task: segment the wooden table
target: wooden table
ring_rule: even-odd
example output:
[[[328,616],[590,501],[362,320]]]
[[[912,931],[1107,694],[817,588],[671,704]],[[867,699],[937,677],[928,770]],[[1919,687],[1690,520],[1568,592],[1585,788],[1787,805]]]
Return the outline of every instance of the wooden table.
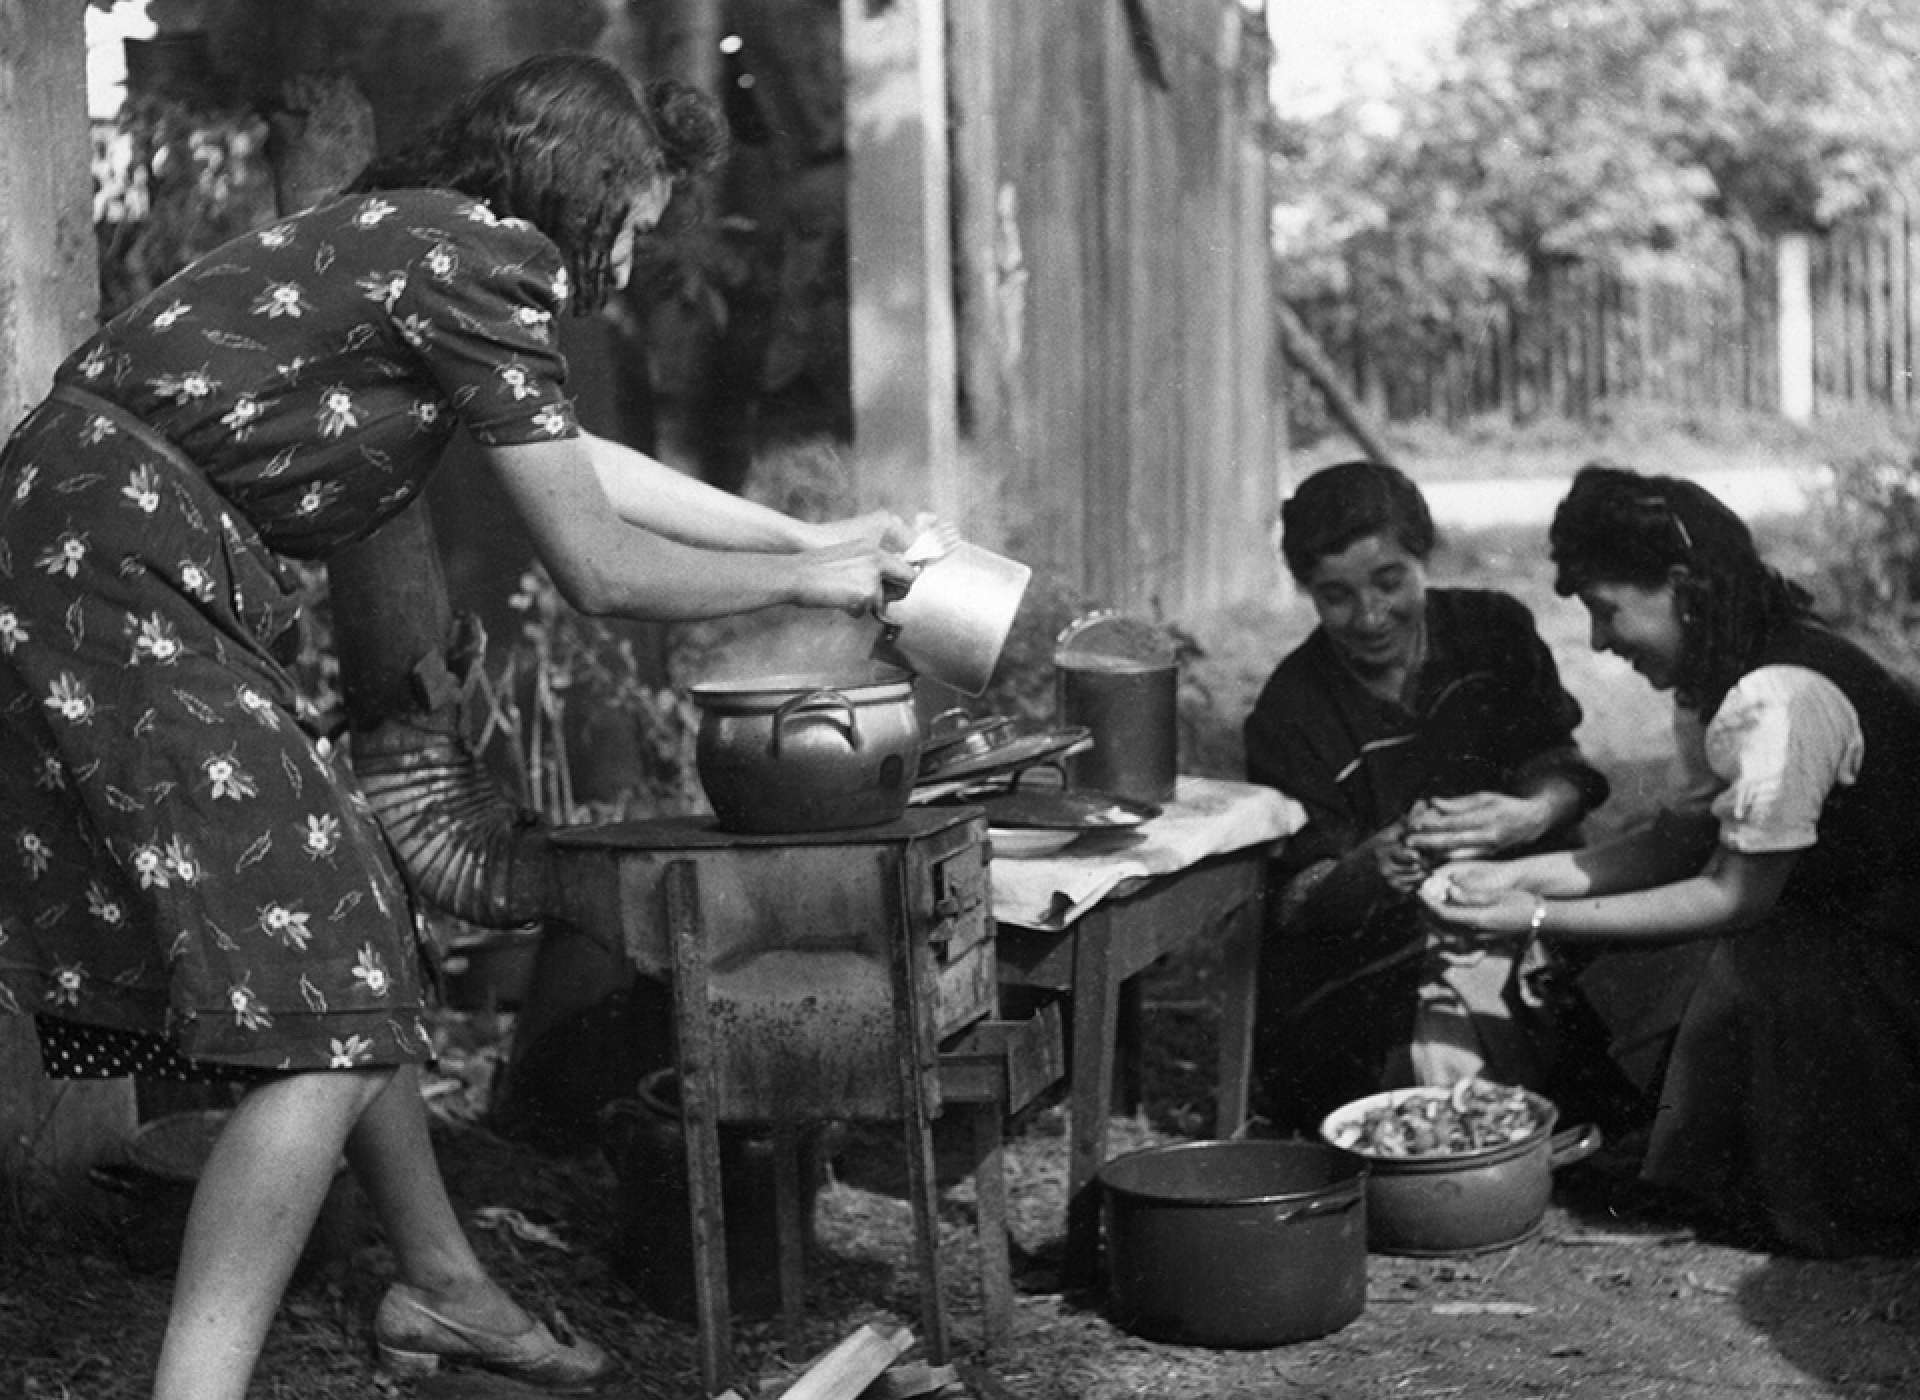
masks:
[[[1000,986],[1063,993],[1071,997],[1069,1182],[1064,1277],[1071,1285],[1091,1282],[1097,1271],[1099,1235],[1098,1171],[1106,1156],[1107,1131],[1119,1052],[1119,1024],[1129,982],[1170,952],[1205,939],[1219,943],[1226,996],[1220,1028],[1216,1136],[1229,1137],[1243,1125],[1250,1076],[1257,961],[1265,908],[1266,868],[1275,844],[1304,820],[1296,804],[1269,789],[1218,780],[1182,778],[1174,801],[1140,831],[1143,841],[1132,848],[1075,852],[1082,842],[1051,858],[993,862]],[[1044,911],[1035,893],[1056,885],[1055,912]],[[1103,879],[1095,867],[1104,864],[1114,879]]]

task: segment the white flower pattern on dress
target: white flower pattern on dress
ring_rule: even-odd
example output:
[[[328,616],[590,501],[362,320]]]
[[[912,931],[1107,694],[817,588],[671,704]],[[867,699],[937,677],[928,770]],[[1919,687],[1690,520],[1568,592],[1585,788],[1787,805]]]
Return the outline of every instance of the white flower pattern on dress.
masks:
[[[252,776],[239,766],[232,756],[224,754],[208,757],[203,763],[203,774],[214,798],[241,801],[258,796],[258,787]]]
[[[310,307],[302,288],[294,282],[278,282],[270,284],[253,303],[252,313],[274,319],[288,317],[301,318]],[[297,363],[293,370],[297,374]]]
[[[151,515],[158,510],[160,502],[157,473],[150,464],[142,464],[131,473],[126,485],[122,487],[122,493],[129,505],[145,514]]]
[[[252,1031],[270,1028],[273,1023],[268,1009],[248,984],[247,979],[230,986],[228,990],[228,1000],[236,1023],[243,1028]]]
[[[16,612],[11,608],[0,605],[0,655],[12,654],[16,648],[30,641],[31,634]]]
[[[521,400],[533,396],[536,391],[532,383],[531,376],[527,368],[515,361],[498,368],[497,373],[515,400]]]
[[[100,922],[112,926],[117,926],[126,919],[125,907],[110,895],[108,891],[97,882],[90,882],[87,891],[87,906],[90,915]]]
[[[337,1038],[330,1040],[330,1067],[334,1069],[349,1069],[369,1061],[373,1050],[372,1042],[366,1036],[354,1035],[343,1041]]]
[[[89,688],[81,679],[70,672],[62,672],[51,685],[44,705],[62,719],[73,724],[90,724],[96,712],[96,703]]]
[[[76,578],[87,553],[87,538],[71,530],[60,536],[51,548],[44,552],[38,561],[39,566],[50,574],[64,574],[69,578]]]
[[[323,396],[317,415],[320,432],[323,438],[338,438],[360,425],[355,413],[353,397],[347,389],[337,387],[328,390]]]
[[[39,833],[24,829],[17,834],[16,841],[23,865],[30,878],[37,879],[47,873],[51,860],[51,850]]]
[[[281,721],[272,701],[257,689],[248,685],[243,685],[236,690],[235,698],[240,710],[267,729],[278,730]]]
[[[54,968],[46,999],[55,1006],[76,1006],[86,976],[84,966],[78,963],[58,963]]]
[[[176,627],[166,619],[157,613],[138,621],[131,664],[151,661],[165,665],[177,662],[183,651]]]
[[[129,862],[140,888],[169,888],[171,883],[170,874],[164,851],[157,841],[135,847]]]
[[[155,395],[181,402],[190,402],[208,398],[219,389],[220,383],[205,369],[199,369],[176,375],[164,375],[148,382]]]
[[[215,595],[215,586],[212,574],[208,567],[192,560],[181,560],[178,566],[180,586],[200,603],[210,602]]]
[[[221,419],[222,426],[226,428],[240,441],[245,441],[252,432],[263,411],[261,404],[256,397],[250,394],[241,394],[235,401],[233,406]]]
[[[384,998],[390,989],[390,977],[383,959],[370,943],[362,947],[352,974],[355,980],[359,981],[371,995]]]
[[[259,926],[263,932],[291,948],[305,951],[312,935],[308,925],[309,917],[306,912],[280,904],[271,904],[260,910]]]
[[[165,865],[173,877],[190,886],[198,882],[202,872],[196,859],[182,838],[177,836],[170,839],[166,848]]]
[[[308,854],[317,859],[330,859],[338,851],[342,838],[342,828],[338,818],[331,814],[309,814],[305,822],[303,845]]]

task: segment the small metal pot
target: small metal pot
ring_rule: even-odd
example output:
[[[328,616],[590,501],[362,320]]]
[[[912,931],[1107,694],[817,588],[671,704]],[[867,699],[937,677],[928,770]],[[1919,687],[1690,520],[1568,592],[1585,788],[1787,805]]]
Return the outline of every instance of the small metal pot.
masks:
[[[1099,1170],[1108,1254],[1108,1301],[1111,1320],[1131,1333],[1159,1341],[1224,1348],[1262,1348],[1321,1337],[1349,1324],[1363,1311],[1366,1287],[1366,1163],[1354,1155],[1313,1143],[1293,1141],[1203,1141],[1151,1148],[1114,1158]]]
[[[705,683],[690,688],[701,717],[696,736],[696,767],[718,823],[726,830],[744,833],[800,833],[877,825],[899,818],[906,807],[917,772],[922,734],[910,677],[891,669],[866,678],[784,677]]]
[[[1375,1253],[1412,1256],[1468,1255],[1509,1247],[1530,1237],[1539,1227],[1551,1198],[1553,1170],[1589,1157],[1601,1147],[1601,1132],[1591,1124],[1554,1132],[1558,1109],[1543,1096],[1527,1093],[1539,1127],[1519,1141],[1471,1152],[1403,1157],[1380,1156],[1348,1149],[1368,1162],[1368,1248]],[[1332,1144],[1343,1125],[1377,1108],[1404,1101],[1410,1096],[1447,1095],[1446,1088],[1425,1087],[1388,1091],[1357,1100],[1338,1109],[1321,1124],[1321,1136]]]

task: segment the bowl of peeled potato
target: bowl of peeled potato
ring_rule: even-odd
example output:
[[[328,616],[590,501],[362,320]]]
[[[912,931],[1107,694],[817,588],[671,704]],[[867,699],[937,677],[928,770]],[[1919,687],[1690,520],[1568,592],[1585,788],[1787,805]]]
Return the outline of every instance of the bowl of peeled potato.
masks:
[[[1326,1143],[1367,1160],[1368,1250],[1382,1254],[1439,1256],[1477,1253],[1512,1246],[1537,1232],[1551,1196],[1553,1170],[1591,1156],[1601,1145],[1599,1129],[1587,1124],[1556,1133],[1557,1110],[1550,1100],[1530,1090],[1479,1079],[1464,1079],[1450,1086],[1420,1086],[1383,1091],[1348,1103],[1327,1116],[1319,1129]]]

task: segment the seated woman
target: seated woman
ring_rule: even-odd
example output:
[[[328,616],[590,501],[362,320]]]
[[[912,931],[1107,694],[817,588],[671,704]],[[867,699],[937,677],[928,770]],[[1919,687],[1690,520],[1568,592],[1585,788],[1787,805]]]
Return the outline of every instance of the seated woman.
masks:
[[[1713,778],[1719,841],[1704,860],[1656,831],[1632,833],[1592,849],[1446,867],[1421,892],[1427,908],[1454,929],[1503,936],[1538,934],[1549,946],[1635,948],[1699,940],[1707,956],[1677,1021],[1641,1180],[1691,1198],[1720,1223],[1775,1247],[1821,1256],[1914,1251],[1920,1240],[1920,1028],[1920,872],[1912,825],[1920,805],[1920,701],[1879,663],[1815,619],[1806,593],[1764,564],[1745,525],[1710,493],[1690,482],[1591,465],[1577,475],[1550,528],[1557,591],[1578,596],[1592,618],[1592,646],[1622,656],[1654,688],[1673,692],[1682,755]]]
[[[1413,481],[1391,467],[1355,460],[1307,477],[1282,509],[1282,556],[1317,611],[1318,627],[1270,674],[1245,724],[1247,774],[1301,801],[1309,817],[1276,863],[1257,1024],[1256,1110],[1277,1129],[1310,1133],[1325,1113],[1364,1093],[1418,1083],[1448,1083],[1471,1074],[1545,1088],[1587,1036],[1579,1017],[1561,1017],[1547,967],[1521,983],[1512,957],[1496,950],[1451,951],[1431,939],[1414,892],[1431,865],[1470,854],[1525,851],[1570,838],[1580,818],[1607,796],[1607,783],[1580,755],[1573,736],[1582,716],[1522,603],[1496,592],[1428,587],[1426,566],[1437,537],[1428,507]]]

